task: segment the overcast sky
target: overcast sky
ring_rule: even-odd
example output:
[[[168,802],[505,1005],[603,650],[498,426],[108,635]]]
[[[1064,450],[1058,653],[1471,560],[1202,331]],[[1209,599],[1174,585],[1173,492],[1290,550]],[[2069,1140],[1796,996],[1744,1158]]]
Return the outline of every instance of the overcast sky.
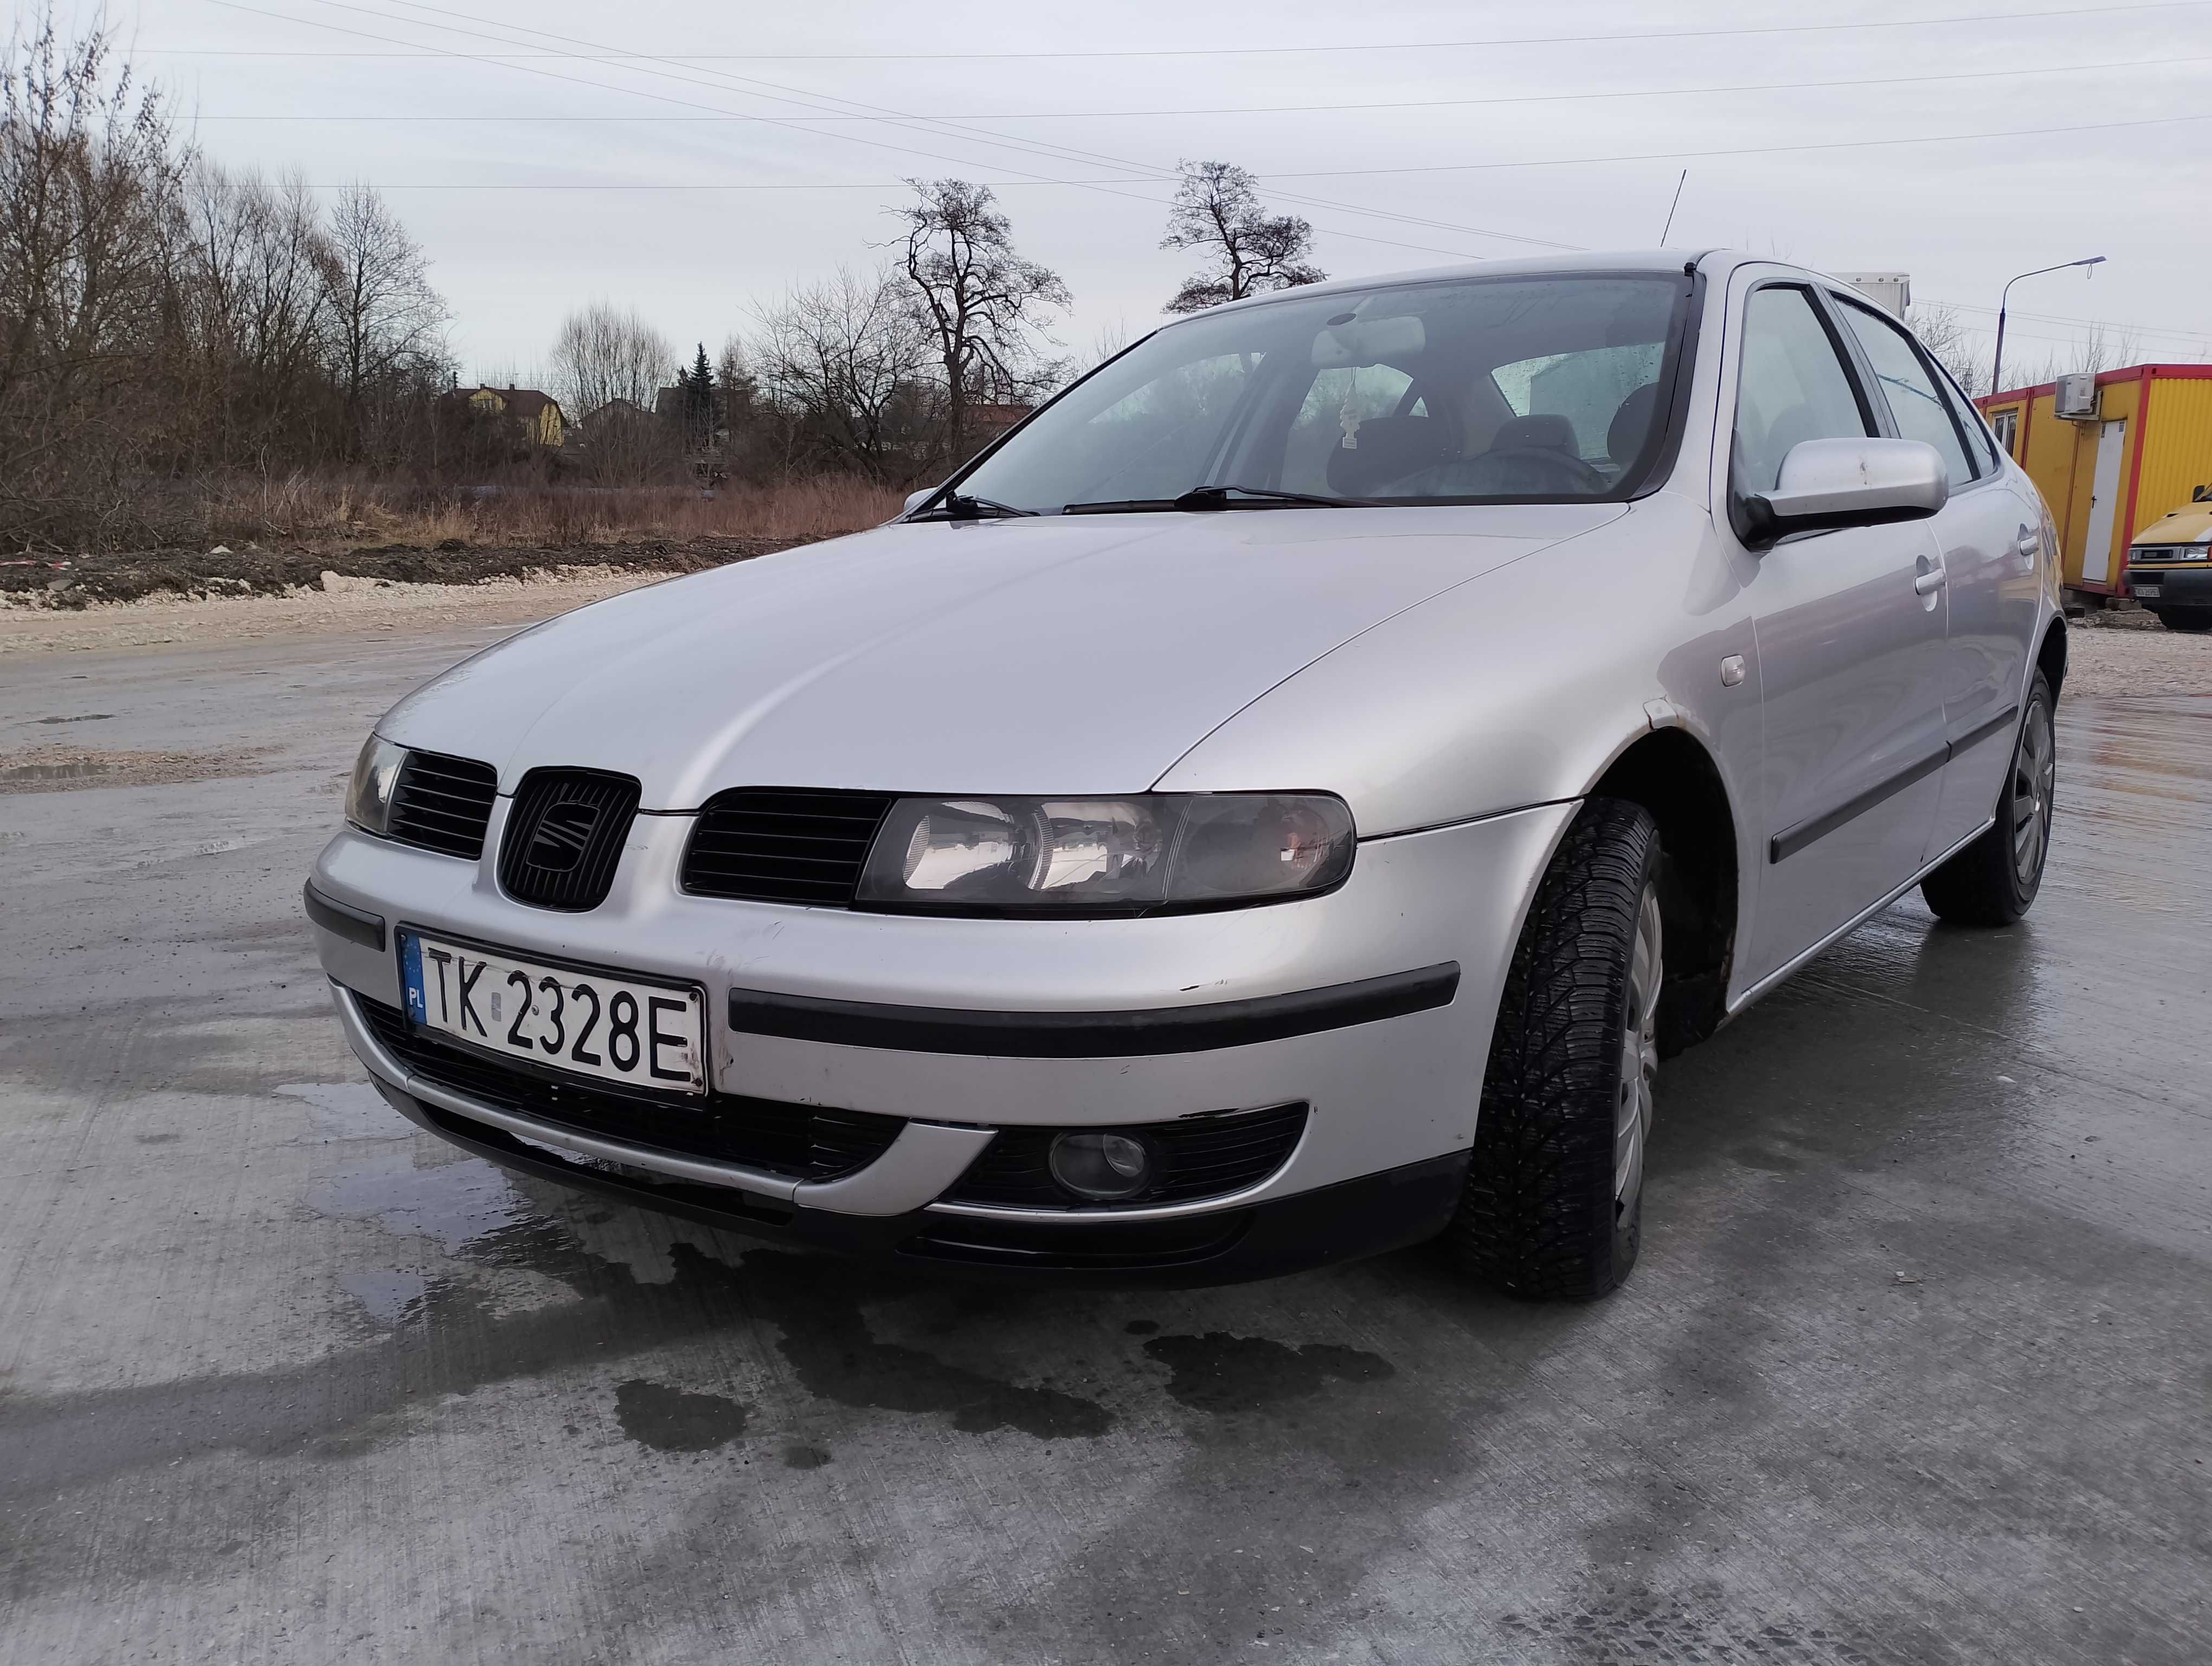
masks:
[[[2007,362],[2024,368],[2074,350],[2085,319],[2136,332],[2136,359],[2212,357],[2212,4],[2068,5],[2062,0],[1686,0],[1663,6],[1620,0],[1365,0],[1358,6],[1142,0],[1013,6],[980,0],[729,6],[665,0],[463,0],[459,9],[382,0],[111,0],[107,12],[141,69],[173,89],[210,155],[333,186],[359,178],[386,192],[430,255],[465,374],[535,367],[568,308],[599,296],[635,305],[684,348],[744,329],[750,306],[838,265],[878,262],[906,174],[954,174],[994,185],[1025,252],[1060,271],[1077,299],[1057,335],[1086,362],[1104,333],[1142,334],[1189,265],[1158,246],[1177,159],[1227,159],[1259,173],[1270,202],[1313,221],[1318,263],[1333,277],[1658,240],[1681,169],[1689,173],[1668,242],[1686,250],[1734,245],[1830,271],[1905,270],[1918,301],[1955,303],[1968,323],[1988,327],[2004,279],[2024,269],[2101,253],[2107,266],[2032,279],[2015,289]]]

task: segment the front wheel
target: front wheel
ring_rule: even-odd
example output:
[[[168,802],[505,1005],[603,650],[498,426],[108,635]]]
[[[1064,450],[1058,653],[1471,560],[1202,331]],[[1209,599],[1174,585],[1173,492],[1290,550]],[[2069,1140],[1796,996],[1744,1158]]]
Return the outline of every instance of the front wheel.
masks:
[[[1638,1255],[1645,1154],[1653,1119],[1659,1007],[1663,974],[1658,826],[1646,810],[1622,800],[1591,800],[1577,815],[1540,884],[1508,974],[1488,1061],[1466,1189],[1445,1241],[1462,1270],[1492,1286],[1529,1298],[1589,1300],[1607,1293],[1625,1278]]]
[[[2033,680],[1993,826],[1921,882],[1923,898],[1937,917],[1957,925],[2009,926],[2025,914],[2038,893],[2047,860],[2055,787],[2055,738],[2052,696],[2047,681],[2039,671]]]

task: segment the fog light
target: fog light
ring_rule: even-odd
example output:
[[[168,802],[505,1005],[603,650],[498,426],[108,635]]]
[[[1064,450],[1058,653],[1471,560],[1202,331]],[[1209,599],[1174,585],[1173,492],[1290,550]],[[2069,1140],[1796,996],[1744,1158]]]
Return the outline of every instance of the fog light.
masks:
[[[1082,1197],[1108,1201],[1130,1198],[1144,1189],[1152,1180],[1152,1156],[1146,1144],[1138,1138],[1118,1133],[1070,1132],[1059,1134],[1050,1147],[1048,1164],[1054,1177],[1065,1189]]]

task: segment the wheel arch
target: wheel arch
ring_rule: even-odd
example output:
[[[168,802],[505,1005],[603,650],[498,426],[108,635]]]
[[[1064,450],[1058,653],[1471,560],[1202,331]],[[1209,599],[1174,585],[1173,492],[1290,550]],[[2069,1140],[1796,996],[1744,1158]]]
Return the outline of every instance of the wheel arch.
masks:
[[[1658,824],[1662,855],[1661,896],[1666,976],[1660,1015],[1661,1049],[1674,1054],[1711,1034],[1723,1018],[1741,913],[1741,889],[1735,814],[1723,779],[1713,757],[1694,735],[1678,727],[1644,733],[1620,752],[1589,787],[1586,797],[1626,800],[1644,808]]]
[[[2063,617],[2054,617],[2045,632],[2036,656],[2036,663],[2050,686],[2055,699],[2060,692],[2068,668],[2068,647],[2066,626]]]

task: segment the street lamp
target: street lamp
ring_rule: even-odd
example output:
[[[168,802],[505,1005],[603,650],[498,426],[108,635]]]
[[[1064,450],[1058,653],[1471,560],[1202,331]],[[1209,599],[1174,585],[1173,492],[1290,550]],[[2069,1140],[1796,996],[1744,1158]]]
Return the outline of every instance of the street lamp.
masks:
[[[2075,268],[2089,268],[2106,262],[2107,257],[2099,256],[2063,263],[2020,274],[2008,281],[2001,295],[1993,367],[1991,393],[2002,392],[2002,352],[2006,318],[2006,304],[2011,285],[2024,278],[2057,271]]]

